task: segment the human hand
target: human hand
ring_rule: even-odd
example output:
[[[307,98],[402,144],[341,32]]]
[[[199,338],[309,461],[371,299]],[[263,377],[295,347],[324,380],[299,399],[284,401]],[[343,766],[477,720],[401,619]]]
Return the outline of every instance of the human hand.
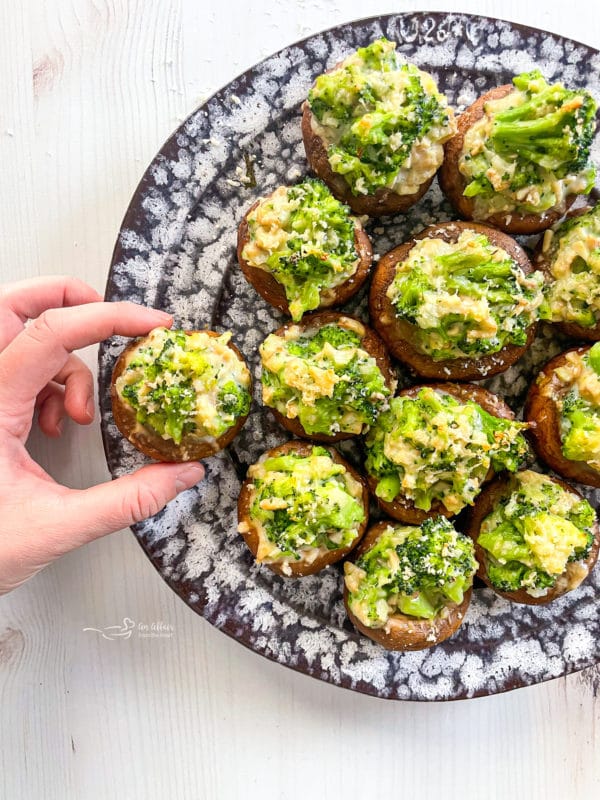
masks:
[[[172,325],[172,319],[168,314],[129,303],[104,303],[98,293],[79,280],[62,277],[50,277],[0,286],[0,594],[10,591],[60,556],[81,545],[158,513],[176,495],[201,480],[205,471],[200,463],[148,465],[130,475],[85,490],[73,490],[56,483],[29,455],[25,447],[37,407],[39,427],[47,436],[55,437],[61,435],[65,414],[79,424],[90,424],[94,418],[93,379],[89,370],[73,351],[101,341],[115,334],[133,337],[146,334],[155,327]]]

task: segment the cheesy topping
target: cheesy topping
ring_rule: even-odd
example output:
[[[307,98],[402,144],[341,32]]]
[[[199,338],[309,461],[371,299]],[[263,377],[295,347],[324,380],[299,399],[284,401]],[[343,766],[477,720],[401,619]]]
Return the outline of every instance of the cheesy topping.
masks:
[[[247,215],[248,239],[242,251],[242,258],[250,265],[270,273],[285,290],[292,318],[296,321],[300,320],[304,312],[317,308],[323,303],[328,303],[331,291],[349,279],[357,271],[360,261],[355,244],[355,232],[358,222],[350,213],[349,208],[335,199],[327,187],[319,181],[306,180],[293,187],[279,187],[269,197],[260,199],[256,208]]]
[[[586,462],[592,469],[600,471],[600,343],[582,353],[575,351],[567,352],[564,357],[564,364],[554,370],[550,380],[545,380],[541,385],[541,393],[555,401],[559,414],[560,424],[559,432],[563,456],[570,460]]]
[[[512,477],[503,496],[494,509],[482,522],[478,543],[485,550],[488,576],[492,584],[503,591],[515,591],[523,588],[534,597],[544,596],[569,567],[570,562],[582,562],[587,558],[593,541],[594,511],[587,501],[563,487],[548,476],[526,470]],[[582,563],[577,571],[582,580]]]
[[[251,526],[257,533],[259,542],[256,558],[260,562],[278,562],[285,563],[302,560],[309,564],[328,551],[348,547],[357,536],[365,515],[362,500],[362,484],[353,477],[343,464],[336,463],[326,448],[314,447],[308,456],[293,451],[280,455],[264,454],[258,462],[249,468],[248,477],[252,480],[250,506],[250,525],[245,520],[238,526],[239,532],[248,532]]]
[[[527,517],[524,521],[524,540],[531,550],[535,562],[544,570],[551,575],[558,575],[564,572],[566,564],[574,549],[586,548],[587,536],[585,532],[580,530],[571,522],[555,515],[542,512],[533,517]]]
[[[348,605],[354,615],[369,628],[389,628],[391,618],[398,613],[418,618],[433,619],[449,604],[462,602],[465,593],[471,585],[476,566],[472,540],[457,531],[445,517],[426,520],[420,527],[391,525],[384,529],[368,550],[354,564],[347,561],[344,565],[345,584],[348,591]]]
[[[326,144],[329,164],[334,172],[344,176],[354,195],[367,195],[385,187],[400,195],[413,194],[435,174],[443,159],[443,143],[457,131],[454,115],[431,75],[406,62],[395,52],[396,44],[382,38],[350,55],[336,69],[318,77],[309,94],[308,103],[312,113],[312,129]]]
[[[366,425],[372,424],[378,414],[385,406],[391,392],[374,358],[359,345],[366,329],[357,321],[342,317],[338,323],[303,330],[296,326],[289,326],[282,337],[271,333],[260,347],[262,369],[263,402],[290,419],[298,419],[307,433],[321,433],[332,434],[337,432],[360,433]]]
[[[138,423],[153,430],[166,440],[171,439],[178,445],[186,435],[203,438],[218,438],[241,417],[247,415],[250,405],[250,375],[245,364],[228,345],[232,333],[226,333],[216,337],[201,331],[187,334],[183,331],[156,328],[127,355],[125,368],[116,382],[116,390],[121,400],[135,410]]]
[[[494,417],[473,401],[460,402],[451,395],[430,387],[423,387],[416,396],[402,395],[390,401],[390,410],[382,413],[367,435],[365,442],[367,457],[365,465],[368,472],[378,479],[376,494],[389,503],[397,497],[410,499],[418,509],[429,511],[433,502],[438,501],[452,514],[473,503],[490,469],[517,469],[528,451],[522,432],[524,424]]]
[[[508,344],[526,344],[529,327],[537,320],[537,310],[542,301],[542,275],[538,272],[527,275],[505,250],[491,244],[487,237],[472,230],[464,230],[455,242],[447,242],[440,238],[426,238],[416,242],[405,260],[396,265],[394,278],[386,293],[395,309],[396,317],[415,326],[414,344],[422,352],[437,360],[494,353]]]
[[[540,311],[541,318],[554,322],[571,322],[586,327],[594,327],[600,320],[600,205],[587,213],[568,220],[556,228],[548,245],[543,252],[545,259],[549,262],[551,281],[547,287],[545,299]]]
[[[589,159],[591,142],[593,137],[596,104],[589,93],[569,91],[560,84],[549,86],[537,70],[513,78],[515,88],[502,98],[485,102],[483,116],[466,131],[457,167],[468,182],[463,195],[474,199],[474,219],[484,220],[495,214],[542,214],[550,209],[564,210],[567,196],[588,193],[594,184],[595,171]]]

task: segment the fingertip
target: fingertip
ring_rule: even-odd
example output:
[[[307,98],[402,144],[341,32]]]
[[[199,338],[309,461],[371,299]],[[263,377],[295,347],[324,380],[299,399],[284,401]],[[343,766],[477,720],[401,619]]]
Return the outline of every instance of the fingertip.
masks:
[[[87,401],[74,399],[67,391],[65,399],[65,409],[69,417],[75,422],[80,425],[89,425],[94,421],[95,415],[95,407],[93,398],[89,398]]]
[[[58,438],[62,435],[64,427],[64,398],[59,389],[50,392],[40,405],[38,416],[38,425],[41,431],[47,436],[51,438]]]
[[[157,309],[150,309],[155,316],[160,320],[160,324],[164,327],[170,328],[173,324],[174,319],[172,315],[167,312]]]
[[[120,301],[120,305],[125,309],[129,309],[137,313],[142,312],[149,317],[154,318],[156,326],[160,325],[169,326],[173,321],[173,316],[172,314],[161,309],[146,306],[130,301]]]
[[[60,416],[58,419],[54,412],[50,413],[41,411],[38,417],[38,426],[44,435],[50,438],[57,439],[62,436],[64,429],[64,417]]]
[[[205,470],[203,465],[198,462],[192,462],[185,464],[181,470],[177,472],[175,479],[175,488],[178,493],[190,488],[195,485],[203,479],[205,475]]]
[[[83,424],[90,424],[94,421],[95,415],[95,405],[93,396],[90,396],[87,401],[85,409],[85,412],[87,419]]]

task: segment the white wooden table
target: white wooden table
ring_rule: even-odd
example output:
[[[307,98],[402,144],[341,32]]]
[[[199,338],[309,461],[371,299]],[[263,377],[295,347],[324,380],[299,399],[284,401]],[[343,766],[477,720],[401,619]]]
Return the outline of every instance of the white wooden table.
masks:
[[[593,670],[496,697],[449,704],[392,703],[354,694],[297,674],[262,659],[220,634],[185,606],[159,578],[128,530],[73,553],[0,602],[0,798],[8,800],[92,800],[142,798],[276,798],[367,797],[472,798],[589,798],[600,796],[600,670]],[[203,98],[264,56],[308,34],[351,19],[381,12],[457,8],[448,2],[329,0],[235,0],[3,0],[0,4],[0,62],[2,69],[0,116],[0,268],[3,281],[58,272],[75,274],[102,291],[119,224],[140,175],[166,137]],[[460,10],[496,16],[552,30],[600,48],[600,20],[591,3],[461,0]],[[59,443],[32,438],[32,451],[57,479],[79,488],[108,478],[97,424],[85,430],[70,426]],[[121,624],[124,618],[163,629],[163,637],[108,641],[83,628]],[[95,367],[94,350],[84,356]]]

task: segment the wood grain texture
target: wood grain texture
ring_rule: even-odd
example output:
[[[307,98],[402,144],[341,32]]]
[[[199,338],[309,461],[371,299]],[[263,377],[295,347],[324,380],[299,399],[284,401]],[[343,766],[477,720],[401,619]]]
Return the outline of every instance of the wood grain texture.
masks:
[[[501,696],[449,704],[392,703],[358,695],[300,676],[248,652],[197,617],[162,583],[129,532],[121,532],[70,555],[0,602],[0,798],[58,800],[248,798],[380,797],[399,792],[426,800],[444,795],[476,798],[484,786],[487,800],[510,797],[597,798],[600,788],[600,726],[599,673],[595,670]],[[56,272],[74,273],[102,291],[119,223],[142,172],[164,139],[206,95],[264,56],[308,34],[354,18],[394,10],[386,1],[286,0],[280,3],[204,0],[26,0],[22,3],[0,2],[1,80],[0,154],[3,166],[0,222],[1,274],[3,281]],[[56,478],[79,488],[108,478],[97,423],[85,429],[68,428],[61,443],[32,437],[31,451]],[[588,5],[569,15],[558,0],[529,5],[510,0],[462,0],[460,9],[547,28],[600,47],[600,20]],[[171,638],[108,641],[82,628],[121,624],[126,616],[138,623],[172,625]],[[402,11],[449,8],[454,4],[430,0],[404,0]],[[95,364],[94,347],[83,354],[90,367]],[[354,768],[358,747],[362,768]]]

